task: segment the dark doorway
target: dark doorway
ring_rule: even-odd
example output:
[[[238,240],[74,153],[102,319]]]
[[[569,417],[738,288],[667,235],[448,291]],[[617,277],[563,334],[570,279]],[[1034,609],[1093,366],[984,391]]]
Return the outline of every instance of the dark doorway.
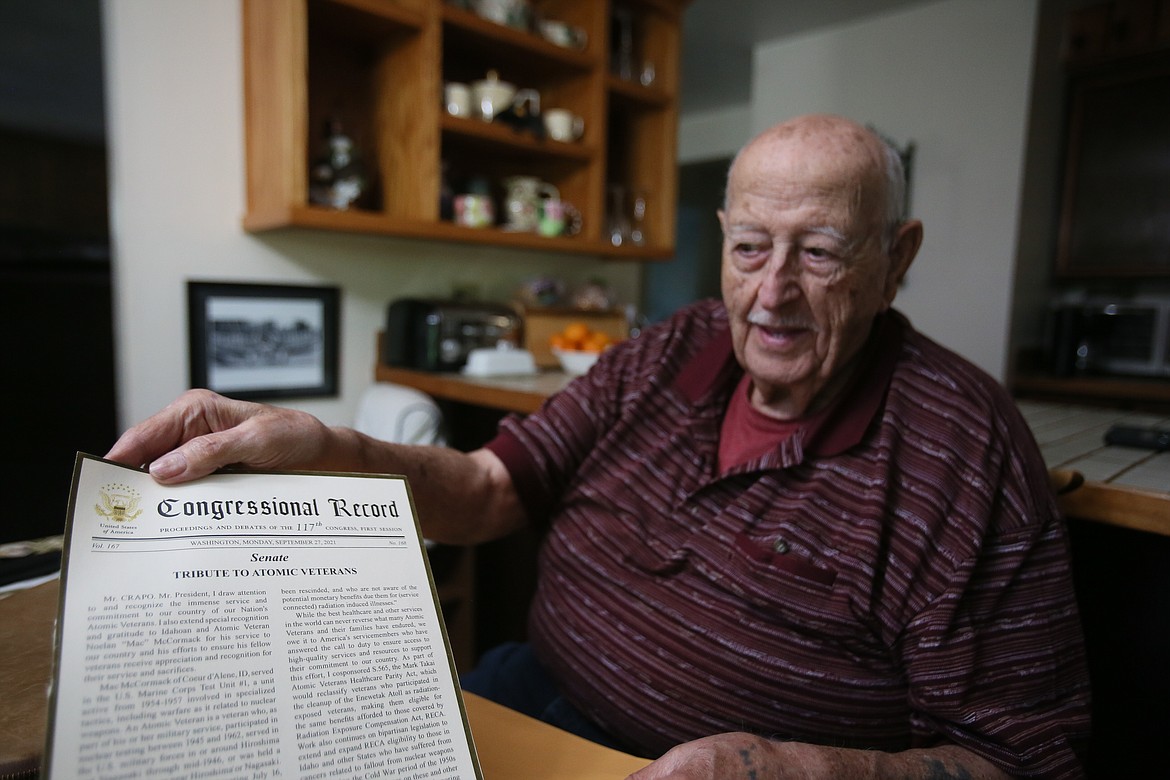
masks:
[[[0,171],[0,319],[5,369],[0,400],[4,420],[0,427],[0,484],[11,508],[0,527],[0,543],[62,533],[75,452],[80,449],[103,455],[117,434],[105,143],[99,0],[45,0],[35,3],[0,3]]]
[[[722,204],[729,158],[681,165],[679,173],[679,199],[675,258],[668,263],[647,264],[643,282],[643,311],[651,322],[663,319],[685,304],[701,299],[720,296],[719,269],[722,238],[716,213]]]

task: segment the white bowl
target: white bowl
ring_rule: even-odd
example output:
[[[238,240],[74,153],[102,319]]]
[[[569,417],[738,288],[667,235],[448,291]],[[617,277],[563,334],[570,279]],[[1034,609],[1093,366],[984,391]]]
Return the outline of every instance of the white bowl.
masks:
[[[598,359],[600,353],[576,350],[566,350],[552,347],[552,352],[558,359],[564,371],[570,375],[581,375],[587,372]]]

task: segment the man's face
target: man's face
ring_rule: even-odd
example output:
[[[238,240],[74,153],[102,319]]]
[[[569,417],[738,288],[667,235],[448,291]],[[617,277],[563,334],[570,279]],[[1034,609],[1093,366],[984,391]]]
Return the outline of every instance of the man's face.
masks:
[[[724,233],[721,282],[736,356],[753,380],[752,402],[759,408],[782,417],[800,416],[837,388],[869,334],[874,316],[889,307],[905,266],[892,260],[883,247],[884,207],[881,172],[865,162],[831,144],[790,139],[757,144],[744,151],[731,172],[726,211],[719,213]]]

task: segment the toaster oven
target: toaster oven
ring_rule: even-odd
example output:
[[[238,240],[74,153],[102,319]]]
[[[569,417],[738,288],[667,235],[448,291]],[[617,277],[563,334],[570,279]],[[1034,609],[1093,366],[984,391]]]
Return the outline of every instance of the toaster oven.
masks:
[[[386,365],[432,371],[456,371],[464,367],[473,348],[498,348],[501,344],[519,347],[522,343],[522,317],[510,308],[499,304],[432,299],[404,298],[392,302],[388,305],[382,359]]]

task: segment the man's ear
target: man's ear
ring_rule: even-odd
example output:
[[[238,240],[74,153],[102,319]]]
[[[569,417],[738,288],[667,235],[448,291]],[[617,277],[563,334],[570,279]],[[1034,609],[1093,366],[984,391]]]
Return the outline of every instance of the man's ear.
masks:
[[[908,220],[899,226],[891,243],[889,252],[890,264],[887,275],[885,289],[885,297],[887,306],[892,304],[898,289],[909,268],[916,256],[923,240],[923,226],[920,220]]]

